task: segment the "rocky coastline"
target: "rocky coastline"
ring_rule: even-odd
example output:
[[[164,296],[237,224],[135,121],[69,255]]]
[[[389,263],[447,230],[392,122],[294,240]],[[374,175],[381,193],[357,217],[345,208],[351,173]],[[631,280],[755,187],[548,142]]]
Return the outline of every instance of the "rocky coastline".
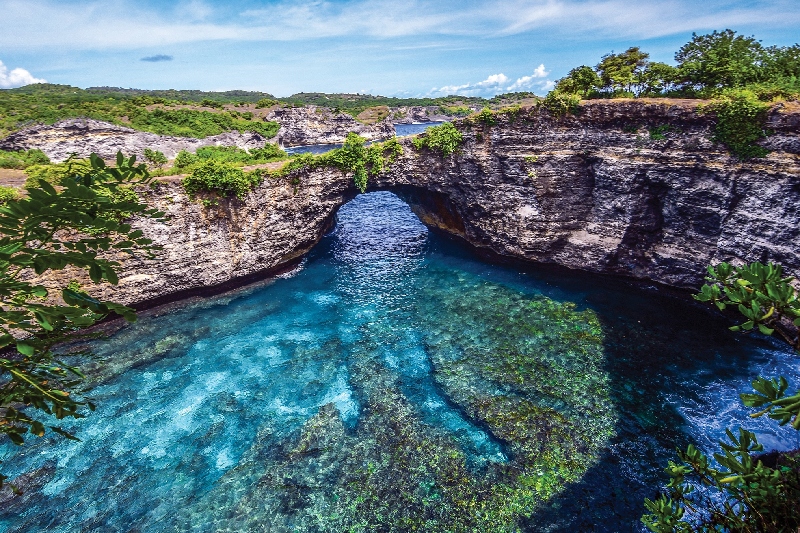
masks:
[[[774,108],[767,124],[773,133],[763,144],[773,151],[767,158],[741,162],[731,156],[723,146],[710,140],[713,117],[698,111],[696,103],[660,101],[596,101],[583,104],[577,116],[554,117],[545,109],[529,108],[497,115],[493,126],[465,120],[454,122],[465,138],[460,150],[447,158],[428,150],[416,151],[410,139],[402,139],[403,153],[387,171],[370,181],[368,191],[388,190],[403,198],[426,225],[456,236],[479,249],[503,257],[637,279],[685,289],[698,287],[709,262],[776,261],[792,274],[800,274],[800,108]],[[175,299],[191,293],[240,283],[294,264],[333,226],[338,208],[358,194],[351,176],[332,169],[302,170],[284,178],[268,178],[244,199],[223,199],[213,207],[188,198],[177,179],[163,179],[155,189],[143,191],[149,203],[167,213],[167,222],[134,221],[162,249],[157,260],[123,258],[119,286],[94,286],[95,295],[138,306]],[[77,277],[75,272],[60,272],[54,282]],[[654,137],[650,131],[667,131]]]

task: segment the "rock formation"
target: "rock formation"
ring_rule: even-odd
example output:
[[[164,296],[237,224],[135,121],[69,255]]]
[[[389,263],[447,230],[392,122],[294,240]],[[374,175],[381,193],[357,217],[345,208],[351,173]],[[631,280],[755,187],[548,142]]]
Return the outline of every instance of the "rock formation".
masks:
[[[393,124],[389,117],[375,124],[369,125],[362,124],[346,113],[335,113],[328,108],[313,106],[303,107],[279,107],[267,115],[267,119],[278,122],[281,126],[277,136],[277,142],[283,146],[293,146],[319,144],[332,144],[343,143],[348,133],[355,132],[370,141],[376,141],[388,139],[395,135]]]
[[[113,159],[118,151],[122,151],[126,156],[135,155],[142,162],[145,148],[161,151],[171,160],[181,149],[193,152],[204,146],[236,146],[247,149],[263,147],[268,140],[256,132],[229,132],[200,139],[158,135],[91,119],[66,119],[51,125],[38,125],[15,132],[0,141],[0,149],[17,151],[37,148],[41,150],[54,162],[65,161],[73,152],[80,158],[86,158],[92,153],[96,153],[105,159]]]
[[[553,117],[546,110],[530,109],[499,115],[493,126],[455,122],[465,137],[460,152],[445,158],[432,151],[417,152],[408,139],[401,141],[405,152],[389,170],[369,183],[369,190],[391,190],[407,201],[425,224],[450,233],[479,248],[509,257],[595,272],[615,274],[681,287],[697,287],[707,264],[719,261],[771,260],[782,263],[790,273],[800,274],[800,109],[774,109],[767,125],[775,133],[764,142],[774,151],[766,158],[741,163],[710,138],[713,119],[688,102],[596,101],[583,104],[579,116]],[[351,176],[332,169],[303,170],[287,178],[268,179],[243,200],[229,199],[209,208],[187,198],[177,180],[162,182],[159,188],[146,192],[148,201],[168,213],[168,223],[135,222],[164,249],[158,261],[127,260],[119,286],[98,288],[101,295],[132,304],[177,297],[195,290],[232,283],[285,266],[305,254],[333,224],[337,209],[358,194]]]
[[[391,108],[390,118],[396,124],[407,124],[431,122],[438,122],[451,121],[455,117],[441,114],[439,106],[409,106],[403,107]],[[478,111],[481,109],[473,109],[473,111]]]

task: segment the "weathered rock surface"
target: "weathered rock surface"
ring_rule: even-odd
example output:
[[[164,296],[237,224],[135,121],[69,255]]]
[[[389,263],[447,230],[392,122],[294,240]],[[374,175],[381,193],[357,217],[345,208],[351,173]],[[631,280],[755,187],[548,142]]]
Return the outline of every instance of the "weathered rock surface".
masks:
[[[182,150],[193,152],[204,146],[236,146],[247,149],[263,147],[268,140],[256,132],[229,132],[201,139],[158,135],[91,119],[66,119],[51,125],[37,125],[14,133],[0,141],[0,150],[26,150],[36,148],[41,149],[54,163],[66,160],[73,152],[80,158],[86,158],[92,153],[96,153],[105,159],[113,159],[118,151],[122,151],[126,156],[135,155],[142,162],[145,148],[161,151],[171,160]]]
[[[306,106],[297,108],[286,107],[277,108],[267,115],[267,119],[278,122],[281,126],[277,135],[277,142],[283,146],[293,146],[317,144],[332,144],[343,143],[348,133],[355,132],[370,141],[379,141],[393,137],[395,133],[392,121],[388,118],[371,125],[365,125],[355,120],[352,116],[342,113],[335,113],[327,107]]]
[[[404,153],[386,173],[370,181],[369,190],[391,190],[407,201],[425,224],[457,235],[478,248],[515,258],[654,281],[678,287],[693,287],[701,283],[706,265],[718,261],[770,260],[782,263],[791,274],[800,274],[800,157],[798,129],[799,111],[775,110],[768,125],[776,133],[766,142],[775,151],[766,158],[743,163],[730,156],[724,147],[709,140],[713,117],[698,114],[693,105],[635,101],[597,101],[584,105],[581,115],[556,118],[535,109],[500,116],[493,127],[456,122],[466,138],[460,153],[444,158],[430,151],[415,152],[409,140],[403,140]],[[157,190],[147,192],[149,201],[169,214],[169,223],[137,222],[163,248],[159,261],[127,260],[118,287],[101,287],[103,295],[129,304],[177,296],[189,290],[215,286],[280,267],[306,253],[333,223],[337,209],[357,194],[351,176],[325,169],[299,172],[297,188],[287,178],[268,180],[243,200],[224,200],[214,208],[188,200],[177,181],[166,182]],[[651,140],[647,128],[670,125],[664,140]]]
[[[410,106],[402,107],[390,108],[390,116],[392,121],[396,124],[411,124],[416,123],[452,121],[455,117],[442,114],[438,106]],[[474,110],[479,112],[479,109]]]

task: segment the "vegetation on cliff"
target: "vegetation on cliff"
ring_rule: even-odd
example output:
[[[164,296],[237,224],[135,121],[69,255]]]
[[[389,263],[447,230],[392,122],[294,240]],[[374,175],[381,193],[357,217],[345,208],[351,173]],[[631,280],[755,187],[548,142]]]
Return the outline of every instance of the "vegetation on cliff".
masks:
[[[571,70],[546,97],[545,106],[557,115],[577,112],[580,99],[605,98],[669,97],[713,99],[713,103],[705,109],[716,117],[714,139],[726,145],[732,154],[742,160],[765,155],[769,152],[755,143],[767,135],[765,124],[769,103],[783,99],[800,100],[800,43],[789,47],[765,46],[753,37],[742,36],[730,29],[705,35],[696,35],[675,54],[675,66],[649,60],[649,54],[634,46],[621,53],[604,55],[594,68],[584,65]]]
[[[182,98],[196,93],[207,96],[196,101],[152,96],[135,91],[85,90],[69,86],[46,84],[35,84],[16,89],[0,90],[0,137],[26,126],[36,123],[52,124],[60,120],[70,118],[91,118],[158,134],[201,138],[231,131],[253,131],[271,139],[279,129],[278,123],[263,121],[247,111],[227,110],[221,109],[223,100],[208,97],[217,93],[202,93],[198,91],[156,91]]]
[[[417,136],[411,141],[417,150],[428,149],[439,153],[442,157],[446,157],[455,152],[459,147],[463,141],[463,135],[449,122],[427,129],[424,133]],[[491,116],[491,112],[487,109],[484,110]]]
[[[44,436],[46,427],[71,439],[76,439],[57,425],[60,419],[84,417],[83,408],[95,409],[92,400],[81,395],[80,384],[84,374],[66,361],[67,356],[54,352],[56,344],[81,336],[80,330],[113,313],[135,321],[133,310],[117,303],[97,300],[73,283],[56,290],[31,281],[28,275],[32,271],[38,275],[67,268],[85,271],[92,282],[118,284],[118,262],[108,256],[107,252],[130,254],[141,252],[152,255],[153,243],[123,220],[132,214],[156,218],[163,215],[128,194],[119,194],[122,188],[149,183],[150,178],[144,165],[135,165],[135,158],[126,159],[118,153],[116,167],[109,167],[93,153],[88,169],[74,172],[62,180],[58,190],[45,180],[26,188],[28,196],[0,207],[0,349],[0,432],[20,446],[29,435]],[[6,477],[0,475],[0,486]]]
[[[728,442],[719,442],[721,450],[713,455],[716,464],[693,445],[678,453],[681,464],[670,462],[666,470],[670,477],[666,493],[655,500],[645,499],[645,506],[649,512],[641,520],[650,530],[659,533],[706,531],[788,532],[797,530],[800,525],[800,456],[799,452],[762,454],[764,449],[753,432],[740,428],[738,437],[727,429]],[[800,353],[800,302],[797,289],[791,285],[793,277],[784,277],[780,265],[755,263],[738,267],[721,262],[716,268],[708,267],[708,282],[695,297],[699,301],[713,303],[721,310],[731,307],[736,308],[747,320],[741,324],[730,328],[735,331],[757,331],[766,335],[777,333]],[[800,391],[787,395],[788,381],[781,376],[776,378],[759,377],[751,383],[755,392],[740,394],[744,405],[758,409],[751,417],[767,416],[782,425],[790,424],[793,430],[800,430]]]
[[[353,173],[355,186],[362,192],[366,191],[369,177],[378,175],[394,163],[396,159],[402,152],[402,148],[397,139],[393,138],[383,142],[366,145],[366,139],[352,132],[347,137],[342,147],[320,155],[304,154],[293,158],[289,163],[279,170],[270,174],[274,177],[284,177],[293,175],[297,172],[305,169],[326,168],[333,168]]]

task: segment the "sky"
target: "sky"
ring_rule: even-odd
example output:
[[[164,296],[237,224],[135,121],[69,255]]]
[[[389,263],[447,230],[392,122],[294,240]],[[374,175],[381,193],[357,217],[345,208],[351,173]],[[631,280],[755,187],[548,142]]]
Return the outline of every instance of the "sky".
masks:
[[[448,1],[403,0],[316,0],[304,1],[231,0],[225,1],[197,0],[162,2],[151,0],[0,0],[0,89],[45,81],[82,87],[111,86],[147,89],[256,90],[282,97],[298,92],[342,92],[407,97],[455,94],[487,97],[510,91],[531,91],[543,95],[573,67],[583,64],[594,66],[603,55],[639,45],[655,61],[673,62],[674,53],[696,33],[701,34],[728,28],[758,38],[766,45],[788,46],[800,42],[800,0],[476,0]]]

